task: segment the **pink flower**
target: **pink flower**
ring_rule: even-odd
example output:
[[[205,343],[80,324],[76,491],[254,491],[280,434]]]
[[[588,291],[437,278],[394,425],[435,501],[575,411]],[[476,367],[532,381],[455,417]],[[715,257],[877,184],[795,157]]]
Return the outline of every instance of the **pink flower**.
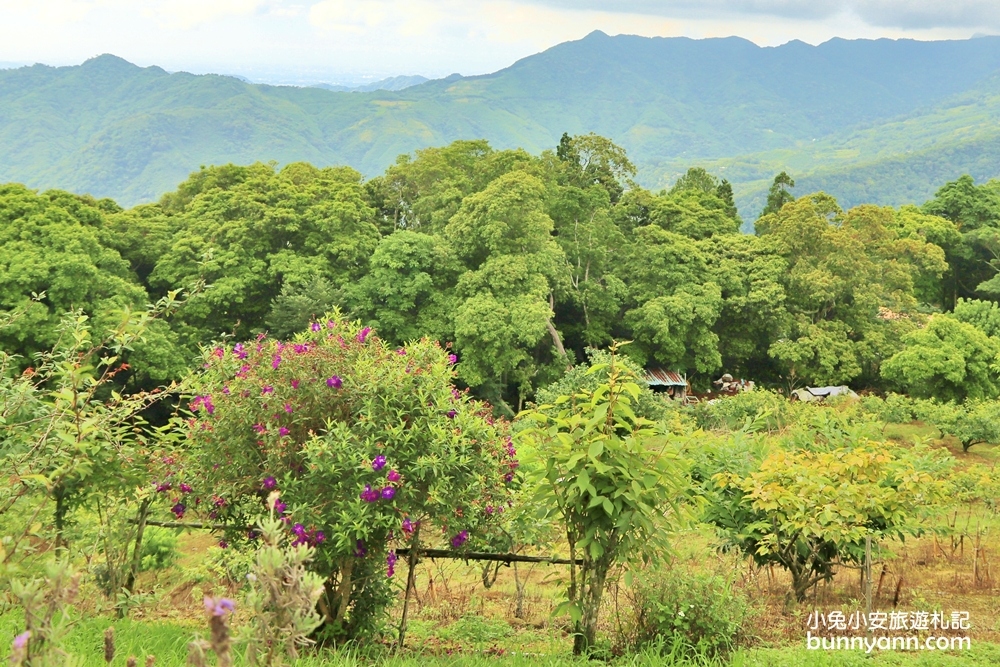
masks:
[[[300,381],[297,379],[292,379],[291,381],[291,385],[293,389],[297,389],[299,387]]]
[[[397,355],[404,356],[408,353],[406,351],[404,348],[400,348],[396,351]]]
[[[381,491],[381,495],[382,499],[387,500],[392,500],[396,492],[395,488],[390,486],[386,486]]]
[[[364,344],[367,338],[371,331],[371,327],[365,327],[357,334],[356,338],[358,342]]]
[[[290,431],[287,427],[283,426],[279,428],[279,435],[283,437],[289,435]]]
[[[379,471],[385,467],[387,461],[385,455],[377,455],[373,460],[371,464],[373,471]]]
[[[222,347],[216,347],[213,351],[213,355],[217,358],[221,359],[223,358],[225,353]]]
[[[274,355],[272,362],[272,369],[278,369],[281,363],[282,359],[280,355]]]
[[[386,561],[387,561],[387,577],[391,578],[394,574],[394,566],[398,559],[395,550],[390,550],[388,553]]]
[[[284,408],[285,412],[289,414],[293,413],[293,409],[290,403],[285,403]]]
[[[457,356],[454,354],[449,354],[447,358],[450,365],[453,365],[457,363]]]
[[[311,325],[311,331],[316,332],[320,331],[321,327],[319,323],[320,322],[313,322]]]
[[[243,345],[237,342],[233,349],[233,353],[236,358],[241,360],[246,359],[247,353]]]
[[[266,490],[272,490],[276,488],[277,482],[274,476],[269,476],[263,479],[263,488]]]
[[[266,428],[263,424],[257,423],[253,425],[253,429],[257,432],[260,433],[265,433],[267,429]]]
[[[339,389],[342,387],[342,381],[340,377],[335,375],[325,380],[328,387]]]
[[[269,385],[265,385],[262,389],[262,395],[265,395],[273,392],[274,391],[273,386]]]
[[[395,483],[400,481],[401,477],[400,473],[395,470],[390,470],[386,477],[389,482]]]

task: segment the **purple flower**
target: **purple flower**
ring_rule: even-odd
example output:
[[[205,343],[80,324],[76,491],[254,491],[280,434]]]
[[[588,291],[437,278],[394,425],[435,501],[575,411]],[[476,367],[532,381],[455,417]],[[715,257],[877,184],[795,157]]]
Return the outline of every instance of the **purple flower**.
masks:
[[[330,329],[334,328],[335,326],[335,322],[331,320],[328,320],[326,323],[327,328]]]
[[[253,425],[253,429],[258,433],[265,433],[267,429],[266,428],[263,424],[257,423]]]
[[[293,413],[293,408],[291,404],[289,403],[285,403],[284,406],[284,411],[289,414]]]
[[[158,484],[156,488],[156,492],[165,492],[171,490],[172,486],[171,482],[163,482]]]
[[[259,532],[254,529],[250,529],[247,534],[247,538],[250,540],[256,540],[259,536]]]
[[[282,359],[280,355],[274,355],[272,362],[272,369],[273,369],[277,370],[279,367],[281,363]]]
[[[289,435],[290,431],[291,430],[286,427],[283,426],[279,428],[279,435],[283,437]]]
[[[320,544],[325,541],[326,537],[324,531],[317,531],[314,536],[314,544],[316,545]]]
[[[367,484],[366,483],[364,491],[359,495],[360,499],[364,501],[369,503],[376,502],[380,496],[379,492],[372,489],[371,485]]]
[[[457,363],[457,356],[454,354],[449,354],[447,358],[450,365],[453,365]]]
[[[387,577],[391,578],[394,574],[394,566],[398,559],[395,550],[389,550],[386,560],[387,562]]]
[[[220,540],[218,544],[219,548],[223,549],[227,549],[229,545],[227,544],[229,543],[224,540]]]
[[[317,332],[321,330],[321,325],[317,322],[313,322],[311,325],[311,329],[313,332]]]
[[[291,381],[291,385],[293,389],[297,389],[299,386],[300,381],[297,379],[292,379]]]
[[[396,489],[390,486],[386,486],[381,491],[381,495],[382,499],[388,500],[392,500],[396,492]]]
[[[208,597],[204,597],[204,604],[207,612],[211,615],[217,617],[223,616],[227,613],[231,613],[235,611],[235,604],[233,600],[225,598],[219,598],[215,599]],[[224,542],[220,542],[221,547]]]
[[[401,525],[402,532],[408,537],[414,532],[415,528],[414,524],[409,517],[405,517]]]
[[[508,472],[504,477],[504,481],[508,483],[512,481],[514,476],[512,472]]]
[[[389,482],[395,483],[400,481],[401,477],[400,473],[395,470],[390,470],[386,477]]]
[[[451,544],[453,548],[459,548],[467,541],[468,537],[468,531],[462,529],[458,534],[451,538]]]
[[[177,519],[182,519],[186,510],[186,506],[182,503],[179,502],[173,506],[170,511],[175,515]]]
[[[364,540],[358,539],[356,545],[356,549],[354,553],[355,556],[361,558],[367,555],[367,551]]]
[[[400,348],[396,350],[397,355],[404,356],[408,353],[406,351],[404,348]]]
[[[386,463],[386,457],[383,455],[377,455],[373,460],[371,464],[373,471],[379,471],[385,467]]]
[[[262,389],[262,395],[265,395],[273,392],[274,391],[273,386],[269,385],[265,385]]]
[[[453,419],[457,416],[457,411],[453,409],[450,409],[446,414],[446,415],[449,419]]]
[[[220,508],[226,505],[226,502],[224,498],[220,496],[213,496],[213,502],[214,506]]]
[[[280,515],[284,514],[287,509],[287,504],[280,500],[275,501],[274,506],[274,510]]]
[[[359,343],[364,344],[368,336],[371,332],[371,327],[365,327],[357,334],[356,338]]]
[[[12,643],[12,648],[17,651],[23,651],[27,646],[27,644],[31,636],[31,631],[25,631],[15,637]]]
[[[263,488],[266,490],[272,490],[276,487],[277,483],[276,478],[272,476],[269,476],[263,479]]]
[[[340,377],[335,375],[325,380],[328,387],[339,389],[342,387],[342,381]]]
[[[233,349],[233,353],[236,358],[241,360],[246,359],[247,353],[243,345],[237,342]]]
[[[182,483],[179,485],[179,489],[182,493],[187,494],[192,492],[194,490],[191,486],[186,483]]]
[[[228,386],[224,386],[222,390],[222,393],[227,396],[230,395],[230,390]]]
[[[294,534],[299,537],[304,537],[306,532],[303,524],[299,523],[295,523],[291,529]]]

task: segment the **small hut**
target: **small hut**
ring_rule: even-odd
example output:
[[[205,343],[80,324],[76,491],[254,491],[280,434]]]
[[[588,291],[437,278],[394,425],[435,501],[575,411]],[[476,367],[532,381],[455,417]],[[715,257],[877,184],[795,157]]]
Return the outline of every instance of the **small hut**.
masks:
[[[647,369],[645,378],[648,385],[653,392],[667,394],[671,399],[683,401],[687,395],[688,381],[687,383],[686,375],[678,372],[664,369]]]

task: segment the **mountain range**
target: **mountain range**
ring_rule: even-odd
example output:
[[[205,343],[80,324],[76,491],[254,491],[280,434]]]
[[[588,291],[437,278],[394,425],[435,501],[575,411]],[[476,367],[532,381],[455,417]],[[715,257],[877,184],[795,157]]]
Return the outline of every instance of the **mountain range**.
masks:
[[[466,77],[456,75],[405,87],[361,92],[250,84],[233,77],[167,72],[157,67],[141,68],[108,54],[76,66],[56,68],[38,65],[0,71],[0,181],[18,181],[37,188],[56,187],[115,199],[124,205],[154,200],[203,164],[306,160],[318,165],[349,164],[368,176],[379,174],[402,153],[459,139],[486,138],[497,148],[522,147],[534,153],[556,146],[562,133],[597,132],[624,146],[639,169],[638,182],[652,188],[666,187],[690,166],[700,165],[733,183],[743,217],[754,218],[773,174],[784,169],[797,179],[797,193],[823,188],[850,205],[866,201],[893,204],[924,201],[944,182],[967,172],[982,180],[1000,175],[1000,37],[930,42],[906,40],[834,40],[815,46],[796,41],[777,47],[759,47],[744,39],[647,38],[593,33],[580,40],[563,43],[492,74]]]

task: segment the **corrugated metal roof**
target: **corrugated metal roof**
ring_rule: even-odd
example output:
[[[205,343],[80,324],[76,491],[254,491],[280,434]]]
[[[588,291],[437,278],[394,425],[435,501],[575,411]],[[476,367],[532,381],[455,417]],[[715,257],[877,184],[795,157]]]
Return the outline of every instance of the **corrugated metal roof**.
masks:
[[[687,382],[684,376],[677,372],[664,369],[648,369],[646,372],[646,380],[649,385],[682,386],[686,386]]]

